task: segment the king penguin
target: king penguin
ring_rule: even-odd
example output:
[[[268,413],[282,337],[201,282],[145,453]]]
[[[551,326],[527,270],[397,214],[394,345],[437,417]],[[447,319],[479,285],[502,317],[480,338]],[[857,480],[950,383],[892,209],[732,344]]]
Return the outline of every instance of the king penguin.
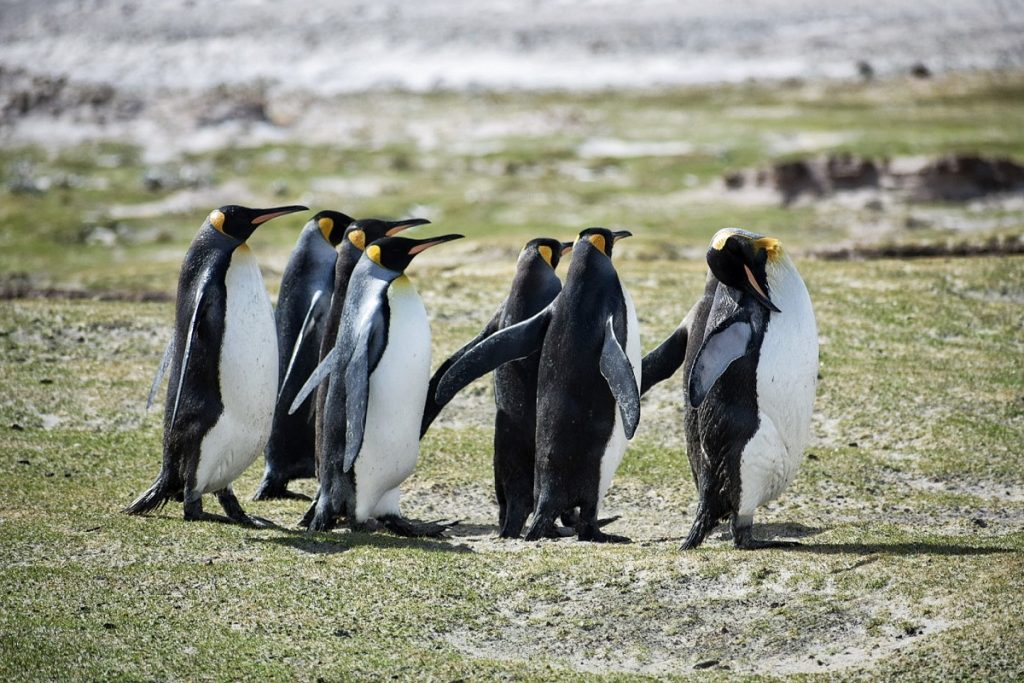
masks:
[[[419,240],[387,236],[368,245],[348,281],[345,304],[337,328],[335,344],[299,392],[291,408],[296,409],[325,378],[330,378],[323,409],[323,429],[318,438],[319,489],[306,518],[310,531],[331,530],[341,515],[347,517],[354,528],[370,527],[375,519],[396,534],[409,536],[440,535],[450,524],[415,523],[401,517],[399,485],[413,472],[418,457],[419,436],[430,373],[430,327],[422,301],[404,271],[416,255],[431,247],[462,237],[456,234]]]
[[[319,362],[319,348],[323,333],[323,319],[329,309],[337,253],[334,249],[342,240],[346,229],[354,219],[337,211],[325,210],[314,215],[306,224],[300,234],[282,276],[275,315],[279,350],[279,387],[271,434],[265,452],[265,473],[252,500],[303,497],[288,490],[287,485],[292,479],[314,477],[314,439],[313,406],[308,403],[292,416],[286,411],[299,387],[294,378],[306,378]]]
[[[324,334],[320,344],[319,357],[321,361],[334,349],[345,305],[349,280],[367,245],[386,236],[394,236],[405,230],[430,223],[427,219],[412,218],[392,221],[371,218],[354,221],[346,230],[344,237],[338,248],[338,258],[335,267],[333,289],[330,308],[324,323]],[[330,376],[326,376],[319,386],[310,402],[314,405],[316,442],[315,453],[323,452],[320,445],[324,429],[324,410],[330,383]],[[319,472],[320,463],[318,458],[315,469]]]
[[[184,501],[184,519],[225,519],[202,511],[202,494],[214,491],[228,518],[239,523],[256,524],[241,507],[230,485],[265,448],[270,433],[278,380],[278,349],[273,310],[257,263],[246,241],[257,227],[278,216],[307,209],[299,205],[265,209],[225,206],[211,212],[188,248],[178,282],[174,336],[169,343],[150,394],[150,400],[169,366],[170,378],[165,406],[162,469],[154,484],[123,511],[138,515],[163,505],[172,496]]]
[[[283,275],[276,314],[279,344],[279,387],[273,427],[266,451],[266,466],[264,476],[253,499],[290,498],[309,498],[287,490],[290,480],[315,476],[315,402],[309,400],[294,414],[289,414],[288,409],[303,381],[319,363],[321,343],[334,315],[333,296],[336,280],[341,277],[345,284],[364,243],[364,231],[368,229],[382,236],[423,222],[413,221],[392,224],[374,220],[355,221],[347,215],[334,211],[322,211],[313,217],[304,228]],[[338,260],[344,261],[339,273]],[[340,300],[344,298],[343,284]]]
[[[731,227],[715,233],[707,253],[709,269],[704,293],[674,333],[643,360],[643,391],[671,375],[682,364],[684,372],[684,418],[689,462],[698,493],[696,518],[681,548],[688,549],[698,546],[722,517],[730,516],[735,547],[746,549],[795,545],[791,542],[759,540],[751,534],[755,509],[779,496],[795,477],[809,439],[818,368],[818,345],[815,319],[808,291],[793,263],[778,240]]]
[[[526,540],[536,540],[551,533],[556,517],[578,507],[575,532],[580,540],[600,542],[626,542],[624,537],[603,533],[598,519],[601,503],[640,418],[639,393],[640,353],[639,325],[631,297],[621,282],[611,260],[613,243],[632,234],[592,227],[580,232],[561,294],[547,307],[529,320],[499,331],[469,351],[448,370],[438,386],[437,399],[442,405],[470,381],[508,361],[521,359],[540,349],[536,407],[538,419],[535,440],[534,510]]]
[[[539,353],[535,352],[526,358],[504,364],[494,371],[494,396],[496,408],[493,459],[496,496],[499,508],[499,535],[504,538],[518,538],[533,506],[533,492],[535,459],[536,407]],[[458,350],[439,367],[430,382],[421,432],[421,438],[443,406],[436,401],[436,387],[448,369],[470,350],[497,332],[534,316],[550,304],[561,291],[561,282],[555,273],[561,256],[572,249],[572,242],[563,243],[551,238],[536,238],[528,242],[520,254],[509,294],[491,319],[477,336]]]

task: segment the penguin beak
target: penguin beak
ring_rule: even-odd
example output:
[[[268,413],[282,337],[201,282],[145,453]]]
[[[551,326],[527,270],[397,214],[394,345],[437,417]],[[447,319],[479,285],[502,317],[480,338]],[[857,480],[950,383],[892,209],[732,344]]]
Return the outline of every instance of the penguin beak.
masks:
[[[430,224],[429,220],[416,218],[387,222],[386,225],[388,226],[385,235],[392,236],[410,228],[421,225]]]
[[[561,242],[561,254],[564,255],[571,252],[573,248],[574,244],[573,242]]]
[[[451,234],[423,240],[422,240],[410,248],[408,252],[411,255],[416,255],[428,249],[443,243],[463,238],[465,236],[458,234]]]
[[[621,231],[617,231],[612,233],[614,238],[614,243],[624,238],[631,237],[632,233],[628,231],[625,230]]]
[[[750,267],[745,264],[743,266],[747,280],[748,285],[747,290],[751,295],[763,305],[770,310],[777,313],[781,313],[781,311],[770,299],[758,282]]]
[[[277,217],[291,213],[308,210],[308,207],[296,205],[280,207],[266,209],[253,209],[254,218],[251,221],[251,225],[257,226],[269,221]]]

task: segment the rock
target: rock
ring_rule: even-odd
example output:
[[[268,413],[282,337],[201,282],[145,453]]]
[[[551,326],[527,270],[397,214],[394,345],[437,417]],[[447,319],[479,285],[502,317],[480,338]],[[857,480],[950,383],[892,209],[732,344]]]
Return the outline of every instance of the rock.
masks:
[[[910,67],[910,75],[919,79],[927,79],[931,77],[932,73],[928,67],[922,62],[917,62]]]

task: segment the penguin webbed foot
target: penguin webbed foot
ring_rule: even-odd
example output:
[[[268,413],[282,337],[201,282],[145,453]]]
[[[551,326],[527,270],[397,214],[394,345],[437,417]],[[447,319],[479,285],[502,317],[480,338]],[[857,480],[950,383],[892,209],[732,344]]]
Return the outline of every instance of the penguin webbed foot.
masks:
[[[256,528],[265,528],[277,526],[272,522],[263,518],[248,515],[241,506],[236,496],[230,488],[225,488],[216,493],[219,502],[230,520],[241,525]]]
[[[598,543],[617,543],[622,544],[631,543],[631,539],[624,536],[606,533],[601,531],[596,525],[588,528],[582,529],[578,533],[578,539],[582,541]]]
[[[410,538],[425,537],[438,538],[442,537],[444,531],[458,524],[459,520],[453,521],[416,522],[397,515],[388,515],[378,519],[386,529],[397,535]]]
[[[290,500],[299,500],[312,501],[311,497],[305,494],[288,490],[286,481],[280,481],[270,478],[265,478],[261,483],[252,497],[252,501],[279,500],[285,499]]]

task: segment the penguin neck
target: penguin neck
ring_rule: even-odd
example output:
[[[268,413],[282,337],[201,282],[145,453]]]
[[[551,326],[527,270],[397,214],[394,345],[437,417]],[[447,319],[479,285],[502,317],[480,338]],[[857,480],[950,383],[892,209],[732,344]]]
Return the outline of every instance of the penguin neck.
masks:
[[[515,275],[513,279],[513,288],[515,289],[526,286],[537,286],[553,284],[561,285],[553,267],[546,262],[535,250],[533,254],[525,254],[520,257]]]

